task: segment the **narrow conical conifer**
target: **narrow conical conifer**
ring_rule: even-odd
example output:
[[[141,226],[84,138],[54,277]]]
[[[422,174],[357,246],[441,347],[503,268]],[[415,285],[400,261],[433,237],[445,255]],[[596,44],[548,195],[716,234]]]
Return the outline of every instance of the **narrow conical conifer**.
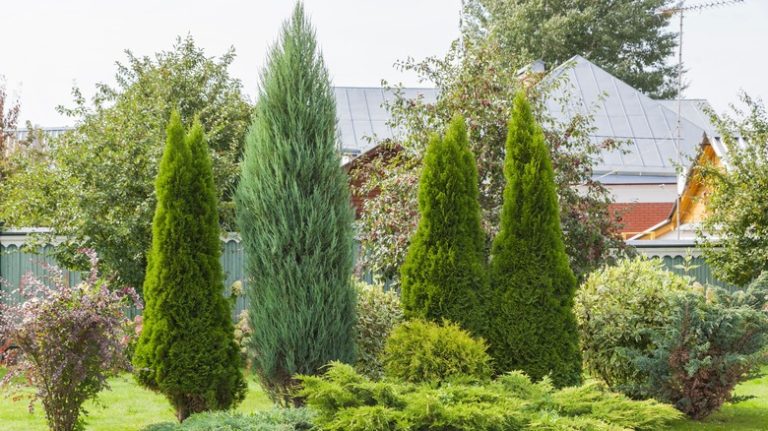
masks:
[[[137,379],[141,384],[166,396],[174,407],[180,422],[195,412],[229,409],[243,400],[246,386],[240,368],[239,350],[234,341],[234,329],[228,302],[224,296],[223,274],[220,262],[220,234],[215,187],[210,160],[201,125],[196,121],[186,138],[179,114],[173,113],[167,129],[167,139],[156,183],[157,205],[153,223],[153,237],[144,287],[146,305],[143,315],[143,327],[133,359]]]
[[[521,92],[514,100],[512,116],[508,126],[504,172],[507,183],[504,190],[500,229],[492,244],[491,271],[491,293],[488,304],[489,310],[494,316],[486,337],[498,372],[521,370],[537,380],[549,374],[557,387],[579,383],[581,364],[573,305],[576,283],[565,252],[560,224],[559,210],[552,165],[542,130],[536,123],[525,95]]]
[[[401,269],[402,291],[402,302],[406,313],[411,317],[423,318],[439,322],[444,318],[459,324],[465,329],[480,335],[485,318],[479,305],[487,283],[484,246],[485,237],[481,224],[477,170],[474,157],[469,147],[464,118],[456,116],[451,122],[443,139],[436,135],[432,136],[427,148],[420,180],[418,200],[420,216],[418,227],[408,250],[405,262]]]
[[[347,178],[342,169],[336,149],[337,136],[335,98],[324,62],[316,44],[314,31],[307,19],[301,4],[297,4],[291,19],[284,24],[280,38],[270,52],[264,71],[254,120],[246,139],[241,178],[236,195],[237,214],[245,256],[250,321],[254,331],[251,341],[254,369],[264,387],[276,402],[297,405],[301,401],[293,396],[296,374],[318,374],[329,361],[354,362],[355,293],[351,281],[354,258],[353,216]]]

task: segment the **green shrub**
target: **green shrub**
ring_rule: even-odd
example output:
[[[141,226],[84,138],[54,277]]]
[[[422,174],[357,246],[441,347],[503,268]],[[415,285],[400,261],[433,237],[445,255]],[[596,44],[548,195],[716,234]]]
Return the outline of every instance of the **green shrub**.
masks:
[[[152,227],[152,247],[149,253],[144,290],[146,305],[143,314],[143,327],[132,359],[139,383],[166,396],[173,406],[180,421],[192,414],[204,411],[229,409],[244,399],[246,386],[242,373],[238,348],[234,341],[229,301],[224,296],[223,273],[220,262],[221,246],[216,192],[209,153],[200,122],[196,122],[186,134],[179,115],[174,111],[168,124],[167,139],[156,182],[157,205]]]
[[[691,280],[665,270],[660,260],[638,259],[624,259],[615,266],[607,267],[590,275],[576,295],[575,309],[585,364],[590,373],[606,382],[610,387],[634,397],[639,396],[639,389],[647,380],[648,376],[638,370],[631,358],[639,354],[647,354],[654,348],[652,332],[667,325],[674,307],[675,296],[690,289]]]
[[[439,322],[445,319],[451,321],[479,336],[487,320],[480,305],[487,286],[487,276],[485,246],[486,236],[481,225],[481,218],[476,160],[469,147],[466,126],[463,117],[457,116],[450,123],[444,139],[437,135],[432,136],[427,147],[419,185],[418,200],[420,217],[417,229],[412,238],[401,272],[403,306],[409,318],[419,318]]]
[[[558,387],[576,384],[581,380],[581,360],[576,322],[572,307],[577,283],[566,254],[560,222],[559,206],[551,160],[542,130],[535,120],[524,92],[519,92],[515,99],[509,124],[504,165],[505,186],[498,234],[493,240],[490,264],[490,292],[487,299],[487,315],[492,317],[484,334],[498,372],[506,372],[517,369],[524,371],[535,380],[550,376]]]
[[[355,284],[357,294],[356,317],[356,336],[357,356],[356,369],[362,374],[374,380],[383,377],[383,368],[382,357],[386,341],[394,327],[403,320],[403,313],[398,295],[393,291],[385,291],[381,284],[370,284],[357,280]]]
[[[428,382],[440,383],[453,378],[465,378],[483,380],[489,379],[492,373],[491,360],[486,351],[487,347],[482,339],[474,339],[456,324],[445,321],[442,325],[420,320],[412,320],[397,326],[387,340],[383,359],[385,376],[409,383]]]
[[[656,347],[649,356],[641,355],[635,361],[640,370],[649,376],[644,385],[644,394],[675,405],[678,409],[695,419],[700,419],[719,409],[722,404],[731,398],[734,387],[749,376],[758,366],[762,358],[762,351],[768,342],[768,314],[748,306],[731,306],[724,304],[733,301],[727,292],[719,291],[714,295],[703,296],[697,293],[689,293],[676,298],[670,323],[655,331],[653,340]]]
[[[605,386],[594,383],[579,387],[556,391],[548,378],[536,384],[520,372],[504,375],[496,380],[479,384],[448,382],[438,386],[428,383],[415,384],[389,381],[373,382],[356,373],[351,366],[333,362],[324,376],[299,376],[303,386],[301,393],[308,405],[317,412],[314,422],[318,430],[333,431],[384,431],[388,430],[449,431],[586,430],[605,430],[614,431],[663,429],[669,423],[680,418],[681,414],[670,406],[653,401],[633,401],[622,395],[609,392]]]
[[[242,310],[240,314],[238,315],[234,330],[234,339],[239,348],[241,360],[248,370],[252,365],[250,358],[250,353],[249,344],[253,334],[253,330],[250,325],[250,321],[247,310]]]
[[[143,431],[299,431],[312,429],[313,414],[309,410],[301,408],[276,409],[254,413],[250,415],[228,412],[202,413],[193,415],[182,424],[174,423],[164,423],[154,424],[144,428]]]
[[[736,306],[746,306],[758,310],[768,312],[768,271],[764,271],[744,289],[735,291],[731,294],[727,295],[721,295],[721,300],[729,305]]]

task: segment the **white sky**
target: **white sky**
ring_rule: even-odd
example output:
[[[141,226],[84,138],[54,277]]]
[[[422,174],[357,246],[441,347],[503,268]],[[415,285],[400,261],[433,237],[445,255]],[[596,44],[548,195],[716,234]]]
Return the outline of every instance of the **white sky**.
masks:
[[[208,55],[220,55],[231,46],[236,47],[237,57],[231,68],[231,74],[242,80],[246,92],[253,97],[258,84],[258,72],[282,22],[292,11],[293,0],[234,1],[168,0],[0,0],[2,43],[0,50],[0,75],[5,75],[7,90],[22,103],[21,119],[43,126],[69,125],[70,121],[55,112],[57,104],[71,105],[70,89],[76,84],[90,97],[96,82],[113,83],[116,61],[125,59],[123,49],[129,49],[138,55],[149,55],[171,47],[177,35],[191,34]],[[335,84],[353,86],[379,86],[382,78],[412,86],[429,86],[417,82],[415,76],[402,74],[391,67],[395,61],[410,56],[417,58],[444,54],[451,40],[458,36],[458,13],[461,0],[305,0],[305,6],[311,17]],[[744,4],[688,14],[685,23],[684,54],[690,85],[685,97],[708,99],[719,112],[736,100],[739,89],[768,101],[768,59],[764,44],[768,42],[768,0],[746,0]],[[687,4],[698,4],[705,0],[690,0]]]

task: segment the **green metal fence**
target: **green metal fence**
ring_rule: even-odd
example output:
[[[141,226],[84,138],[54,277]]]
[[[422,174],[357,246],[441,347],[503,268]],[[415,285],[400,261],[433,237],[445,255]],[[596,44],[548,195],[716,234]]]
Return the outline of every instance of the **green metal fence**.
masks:
[[[678,256],[665,256],[662,258],[666,267],[673,272],[680,274],[691,276],[700,283],[722,287],[731,291],[738,288],[737,287],[717,279],[713,274],[710,267],[702,256],[696,256],[691,258],[687,263],[684,256],[676,255]]]
[[[3,236],[6,240],[4,244],[0,244],[0,289],[3,293],[3,301],[17,302],[21,300],[17,290],[23,277],[29,273],[41,279],[48,274],[48,268],[58,266],[53,255],[53,245],[48,245],[33,252],[27,251],[22,247],[23,241],[22,235],[14,235],[13,240],[7,240],[8,236]],[[243,279],[243,256],[241,244],[233,236],[222,241],[222,252],[221,261],[224,274],[224,281],[227,296],[231,293],[231,288],[234,283]],[[65,279],[72,285],[76,284],[84,277],[79,271],[64,271]],[[233,312],[233,317],[237,317],[246,306],[245,300],[242,296],[237,298]]]
[[[0,281],[0,287],[4,292],[4,300],[19,301],[19,296],[12,292],[18,287],[23,275],[30,273],[38,277],[46,275],[46,267],[57,264],[52,254],[53,247],[49,245],[32,253],[23,250],[21,246],[24,242],[24,234],[11,234],[7,233],[0,234]],[[666,267],[674,272],[689,275],[703,284],[717,285],[733,290],[735,287],[716,279],[713,275],[710,267],[696,249],[692,242],[678,242],[672,245],[668,242],[645,242],[634,244],[639,253],[650,257],[662,259]],[[228,296],[232,285],[239,281],[245,287],[243,272],[243,247],[233,234],[222,240],[222,252],[221,261],[224,274],[225,289]],[[234,319],[246,308],[246,300],[242,296],[237,298],[233,311]],[[77,272],[65,271],[66,278],[72,285],[80,281],[82,275]],[[693,255],[687,263],[685,256]]]

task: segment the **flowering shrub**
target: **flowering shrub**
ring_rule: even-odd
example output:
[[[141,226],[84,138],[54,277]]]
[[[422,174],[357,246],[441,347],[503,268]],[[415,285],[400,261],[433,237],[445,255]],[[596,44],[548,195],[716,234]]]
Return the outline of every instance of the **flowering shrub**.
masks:
[[[109,290],[108,281],[99,277],[96,254],[91,251],[83,251],[90,258],[91,268],[86,280],[74,287],[68,286],[61,271],[51,268],[45,282],[31,275],[25,275],[18,290],[25,301],[19,304],[0,304],[0,338],[13,340],[14,349],[6,351],[9,368],[1,383],[7,386],[21,377],[37,389],[33,397],[42,401],[49,427],[52,431],[69,431],[82,429],[83,403],[108,387],[107,378],[118,371],[126,369],[129,365],[125,355],[126,325],[125,307],[132,303],[140,308],[140,301],[133,288],[114,292]]]

